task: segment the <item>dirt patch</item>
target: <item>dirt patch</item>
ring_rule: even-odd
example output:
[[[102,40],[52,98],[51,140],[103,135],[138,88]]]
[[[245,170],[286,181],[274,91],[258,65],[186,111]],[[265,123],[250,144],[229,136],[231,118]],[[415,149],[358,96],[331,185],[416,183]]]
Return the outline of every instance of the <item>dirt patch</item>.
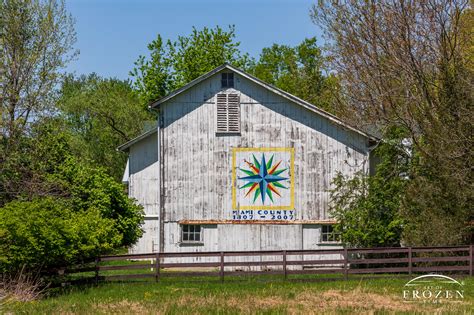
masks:
[[[290,303],[290,309],[295,310],[295,304],[305,307],[305,309],[322,310],[350,309],[356,312],[377,311],[383,310],[390,311],[414,311],[416,308],[412,305],[403,302],[395,297],[389,295],[385,295],[366,292],[359,289],[350,291],[330,290],[317,296],[314,292],[304,292],[298,295],[295,300]]]
[[[292,298],[285,298],[273,296],[256,298],[252,297],[245,303],[231,299],[226,301],[226,305],[240,311],[246,312],[250,312],[258,310],[274,309],[276,308],[285,310],[289,313],[293,314],[302,313],[309,314],[314,313],[329,312],[344,309],[349,309],[354,312],[361,312],[385,310],[388,311],[412,311],[416,309],[413,305],[406,304],[402,301],[398,301],[395,297],[373,293],[363,292],[359,290],[349,291],[331,290],[324,292],[305,291],[297,294]]]
[[[111,313],[117,313],[140,314],[145,314],[150,312],[142,303],[138,302],[133,302],[126,299],[124,300],[112,303],[98,303],[95,307],[95,311],[97,312],[110,314]]]

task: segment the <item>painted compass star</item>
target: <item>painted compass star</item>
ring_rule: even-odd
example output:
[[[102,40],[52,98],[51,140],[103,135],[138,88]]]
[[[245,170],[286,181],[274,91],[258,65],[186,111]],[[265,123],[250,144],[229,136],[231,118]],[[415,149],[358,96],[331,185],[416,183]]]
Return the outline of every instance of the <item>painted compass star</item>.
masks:
[[[249,166],[249,170],[240,168],[238,169],[248,175],[248,176],[237,178],[241,180],[248,182],[238,189],[243,189],[250,188],[245,197],[249,196],[254,191],[253,202],[260,196],[263,205],[267,195],[273,203],[273,192],[281,198],[280,192],[276,189],[279,188],[288,189],[279,182],[290,179],[288,177],[277,176],[287,170],[287,168],[278,169],[278,168],[282,161],[280,161],[273,166],[272,165],[274,156],[272,155],[267,163],[265,159],[265,154],[262,154],[261,162],[259,163],[254,154],[253,156],[252,154],[254,163],[244,160],[244,162]]]

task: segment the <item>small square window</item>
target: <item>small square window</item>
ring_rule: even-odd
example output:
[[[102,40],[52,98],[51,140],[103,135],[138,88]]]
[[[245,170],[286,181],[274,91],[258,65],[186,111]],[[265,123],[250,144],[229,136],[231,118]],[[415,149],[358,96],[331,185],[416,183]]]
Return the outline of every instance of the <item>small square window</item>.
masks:
[[[333,225],[322,225],[321,236],[321,242],[330,243],[336,243],[340,242],[340,233],[336,233],[334,230],[334,229]]]
[[[191,243],[196,242],[201,242],[202,238],[201,237],[201,226],[199,225],[182,225],[181,227],[182,235],[181,239],[183,243],[187,243],[187,242]]]
[[[234,74],[232,73],[222,73],[221,76],[221,85],[223,88],[227,88],[234,87]]]

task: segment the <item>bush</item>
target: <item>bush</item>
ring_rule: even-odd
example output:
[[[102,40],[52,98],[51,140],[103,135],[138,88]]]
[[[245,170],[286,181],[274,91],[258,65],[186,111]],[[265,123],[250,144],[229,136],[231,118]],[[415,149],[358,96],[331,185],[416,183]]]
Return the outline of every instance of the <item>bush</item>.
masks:
[[[339,174],[333,180],[334,189],[330,192],[332,201],[330,215],[339,222],[335,227],[336,232],[341,233],[342,241],[347,245],[353,247],[379,247],[400,246],[401,237],[403,229],[404,221],[400,214],[401,204],[408,180],[406,176],[410,164],[409,154],[402,148],[403,130],[391,130],[386,138],[391,139],[383,142],[376,148],[374,154],[380,161],[377,166],[375,176],[370,176],[359,172],[352,179]]]
[[[0,269],[4,272],[14,272],[25,266],[27,270],[33,270],[44,268],[60,267],[78,263],[92,259],[98,255],[108,252],[122,243],[122,236],[116,227],[112,219],[102,217],[100,211],[96,208],[90,208],[86,211],[73,211],[65,200],[48,197],[34,199],[30,201],[13,201],[0,208],[0,237],[2,241],[0,245]]]
[[[97,209],[102,217],[113,220],[113,223],[122,236],[121,246],[129,246],[134,244],[142,235],[141,225],[143,224],[143,209],[125,194],[123,185],[117,182],[101,168],[96,168],[79,163],[72,157],[66,160],[59,168],[57,172],[53,177],[53,182],[61,182],[64,190],[69,194],[68,200],[72,210],[77,211],[86,211],[91,208]]]
[[[112,178],[104,169],[92,166],[89,161],[80,159],[70,151],[70,135],[61,131],[61,124],[54,120],[33,128],[33,138],[24,139],[25,147],[9,165],[9,172],[4,176],[0,173],[0,187],[13,193],[0,196],[0,271],[13,274],[24,265],[27,273],[40,268],[63,267],[92,259],[99,255],[134,244],[142,234],[141,226],[143,222],[143,208],[127,196],[123,185]]]

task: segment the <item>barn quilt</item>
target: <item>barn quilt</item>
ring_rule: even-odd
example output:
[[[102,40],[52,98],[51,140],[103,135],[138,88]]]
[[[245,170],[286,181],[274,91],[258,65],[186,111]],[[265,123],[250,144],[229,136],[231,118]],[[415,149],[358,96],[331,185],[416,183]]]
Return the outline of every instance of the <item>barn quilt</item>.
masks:
[[[232,184],[232,204],[233,210],[290,210],[294,209],[294,148],[233,148],[232,161]],[[259,219],[254,217],[249,219]],[[249,214],[254,212],[247,211]],[[285,216],[289,213],[285,212]]]

